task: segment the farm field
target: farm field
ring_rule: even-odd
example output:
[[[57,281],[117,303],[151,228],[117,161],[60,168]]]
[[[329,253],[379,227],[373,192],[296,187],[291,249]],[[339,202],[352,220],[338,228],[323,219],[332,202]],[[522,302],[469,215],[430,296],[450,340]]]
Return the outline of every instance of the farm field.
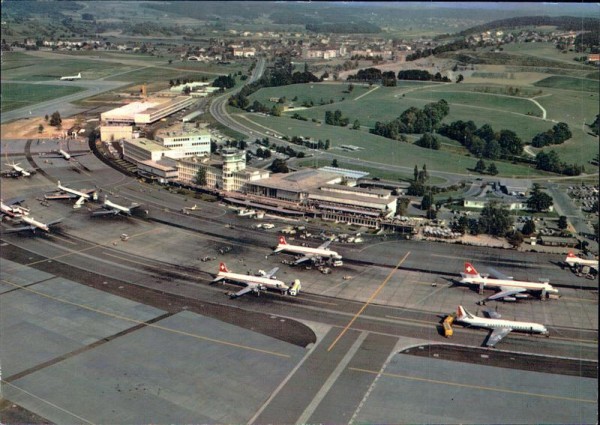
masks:
[[[587,91],[588,92],[598,93],[600,90],[600,83],[598,80],[579,78],[564,76],[551,76],[533,84],[537,87],[545,87],[572,90],[583,92]]]
[[[43,85],[41,84],[33,86],[30,84],[8,83],[1,83],[2,98],[1,107],[1,112],[5,112],[52,99],[72,94],[87,89],[75,86],[63,86]]]
[[[262,130],[269,129],[285,135],[310,137],[315,140],[323,140],[330,139],[332,147],[348,144],[366,148],[358,152],[339,152],[340,156],[365,160],[365,166],[372,162],[410,167],[414,167],[414,164],[426,164],[428,169],[453,172],[468,175],[478,159],[444,151],[437,151],[421,148],[408,143],[399,142],[371,134],[365,131],[358,131],[345,128],[296,120],[285,117],[274,117],[247,113],[238,115],[247,118],[240,120],[244,125]],[[521,165],[502,162],[497,162],[497,166],[501,176],[523,176],[528,177],[541,174],[538,170]]]

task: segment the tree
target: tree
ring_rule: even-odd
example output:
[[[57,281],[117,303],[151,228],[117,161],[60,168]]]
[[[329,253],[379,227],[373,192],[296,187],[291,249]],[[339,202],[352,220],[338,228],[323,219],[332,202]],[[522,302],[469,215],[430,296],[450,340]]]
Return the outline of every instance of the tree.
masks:
[[[469,220],[467,216],[461,215],[457,221],[453,224],[452,229],[453,231],[465,234],[469,226]]]
[[[521,232],[514,230],[507,234],[507,241],[514,247],[518,247],[523,243],[524,239],[523,235]]]
[[[53,112],[50,119],[50,125],[58,128],[61,127],[62,120],[59,112],[57,111]]]
[[[536,232],[536,227],[534,221],[530,219],[526,221],[521,231],[522,233],[523,234],[528,236],[531,235]]]
[[[44,130],[44,126],[41,124],[39,124],[38,127],[38,133],[42,133]]]
[[[504,236],[510,229],[513,223],[513,221],[509,211],[503,206],[494,201],[490,201],[482,210],[480,216],[478,224],[481,231],[494,236]]]
[[[396,208],[396,212],[397,214],[402,216],[406,214],[410,201],[408,198],[398,198],[397,201]]]
[[[558,222],[558,228],[561,230],[566,230],[568,226],[567,216],[560,216]]]
[[[275,159],[272,163],[270,167],[271,171],[274,173],[288,173],[289,169],[287,164],[284,160],[280,159]]]
[[[353,84],[349,84],[347,90],[350,94],[354,89],[354,85]]]
[[[360,128],[360,123],[358,119],[356,120],[355,120],[353,124],[352,129],[357,130],[361,129]]]
[[[463,81],[464,79],[463,75],[461,74],[459,74],[457,78],[456,83],[459,83]]]
[[[431,208],[429,208],[426,213],[426,218],[432,220],[437,218],[437,213],[435,209]]]
[[[530,197],[527,201],[527,205],[530,210],[537,212],[548,210],[553,204],[553,200],[551,196],[541,191],[540,185],[534,182],[534,186]]]
[[[433,204],[434,200],[433,196],[431,192],[427,192],[423,197],[421,203],[421,210],[429,210]]]
[[[47,113],[44,118],[46,122],[49,120],[49,117]]]
[[[484,173],[486,169],[486,165],[484,161],[481,158],[476,164],[474,171],[475,171],[482,174]]]
[[[200,167],[197,172],[195,178],[195,184],[199,185],[200,186],[206,186],[207,182],[206,175],[206,168],[202,167]]]
[[[339,167],[337,159],[333,159],[331,165],[333,167],[337,168]]]
[[[414,180],[415,182],[418,181],[419,172],[418,169],[417,165],[415,163],[414,170]]]
[[[495,175],[494,176],[498,174],[498,171],[496,166],[494,162],[490,163],[487,169],[488,174],[493,175]]]

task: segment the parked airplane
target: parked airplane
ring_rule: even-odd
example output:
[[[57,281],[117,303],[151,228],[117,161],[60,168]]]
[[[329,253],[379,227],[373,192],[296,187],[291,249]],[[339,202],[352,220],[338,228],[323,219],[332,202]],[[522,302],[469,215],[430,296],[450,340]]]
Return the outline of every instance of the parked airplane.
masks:
[[[229,294],[231,298],[236,298],[250,292],[253,292],[260,296],[260,291],[268,289],[279,290],[283,294],[296,295],[300,288],[300,284],[297,279],[292,287],[292,288],[280,280],[275,279],[274,276],[278,269],[277,267],[266,273],[262,276],[255,276],[233,273],[229,271],[224,263],[220,263],[219,271],[213,282],[218,282],[222,280],[227,280],[244,284],[247,286],[236,293]]]
[[[461,272],[462,279],[458,282],[464,284],[471,284],[478,285],[480,294],[483,293],[483,288],[489,287],[500,291],[482,301],[491,300],[515,301],[520,298],[529,298],[529,292],[535,292],[540,294],[540,298],[544,299],[551,294],[555,295],[559,292],[547,282],[541,282],[539,283],[513,280],[512,277],[505,276],[492,269],[497,278],[490,279],[487,275],[482,276],[477,271],[469,262],[464,263],[464,272]]]
[[[501,340],[513,330],[518,331],[532,333],[539,333],[543,335],[548,335],[549,333],[546,327],[540,324],[531,322],[512,321],[500,319],[501,315],[493,311],[487,311],[490,318],[479,317],[472,314],[465,310],[462,306],[458,306],[457,314],[455,321],[463,323],[469,326],[481,328],[491,329],[492,331],[485,344],[486,346],[493,347]]]
[[[77,79],[81,79],[81,73],[76,74],[78,75],[72,76],[63,76],[59,79],[62,81],[72,81]]]
[[[64,159],[68,161],[69,161],[73,158],[85,155],[86,155],[90,152],[77,153],[73,153],[71,154],[67,152],[62,149],[57,150],[59,151],[53,151],[49,154],[43,154],[42,156],[45,158],[57,158]]]
[[[20,166],[20,163],[16,163],[12,162],[14,163],[7,163],[6,165],[12,168],[12,170],[3,171],[2,176],[7,177],[29,177],[36,172],[34,171],[36,170],[26,170]]]
[[[328,247],[332,240],[327,241],[318,247],[314,248],[288,244],[284,236],[279,236],[279,243],[272,253],[285,252],[289,252],[295,254],[301,254],[305,255],[301,259],[296,260],[294,264],[299,264],[308,260],[314,261],[320,258],[331,258],[334,260],[341,260],[343,257],[336,252],[329,249]]]
[[[135,208],[139,208],[140,204],[132,203],[132,205],[128,207],[122,206],[117,204],[110,201],[105,197],[101,209],[96,210],[92,211],[92,216],[110,215],[114,215],[123,214],[131,217],[132,212]]]
[[[75,209],[79,209],[85,201],[96,201],[98,197],[96,189],[84,189],[80,191],[63,186],[59,180],[57,183],[58,190],[44,195],[46,200],[69,199],[78,198],[73,207]]]
[[[575,265],[588,266],[592,269],[598,271],[598,267],[599,261],[592,259],[584,259],[577,256],[571,251],[568,254],[564,262],[571,267]]]
[[[27,224],[26,226],[16,227],[12,227],[4,230],[5,233],[10,233],[23,231],[30,230],[35,233],[35,230],[38,229],[42,230],[46,232],[50,232],[50,227],[62,221],[62,218],[47,223],[43,223],[34,219],[34,218],[27,215],[23,215],[18,217],[19,220]]]
[[[24,198],[13,198],[6,201],[0,201],[0,211],[3,216],[7,216],[12,218],[30,214],[28,209],[16,204],[19,204],[25,200]]]

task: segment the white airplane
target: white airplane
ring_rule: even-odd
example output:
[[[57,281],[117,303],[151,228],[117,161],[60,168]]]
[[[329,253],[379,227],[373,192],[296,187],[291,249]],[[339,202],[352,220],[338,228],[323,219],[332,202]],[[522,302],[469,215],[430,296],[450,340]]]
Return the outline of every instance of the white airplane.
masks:
[[[59,180],[57,183],[58,190],[44,195],[46,200],[71,199],[78,198],[73,207],[74,209],[78,209],[82,206],[85,201],[96,201],[98,198],[97,191],[94,189],[84,189],[80,191],[63,186]]]
[[[493,311],[487,311],[490,318],[479,317],[472,314],[465,310],[462,306],[458,306],[457,314],[455,321],[471,326],[481,328],[491,329],[492,331],[484,345],[491,347],[495,346],[496,344],[513,330],[530,333],[539,333],[543,335],[548,335],[549,333],[546,327],[537,323],[506,320],[500,319],[501,315]]]
[[[268,289],[279,290],[283,294],[296,295],[300,289],[300,284],[297,279],[292,287],[289,286],[281,280],[277,280],[274,276],[278,269],[277,267],[266,273],[262,276],[255,276],[233,273],[228,270],[225,263],[220,262],[219,271],[213,282],[218,282],[222,280],[226,280],[241,283],[246,285],[246,287],[235,293],[230,294],[230,298],[236,298],[250,292],[254,292],[256,295],[260,295],[260,292]]]
[[[72,81],[77,79],[81,79],[81,73],[76,74],[78,75],[72,76],[63,76],[59,79],[62,81]]]
[[[478,285],[480,294],[483,293],[483,290],[486,286],[500,291],[484,300],[494,300],[513,301],[529,297],[529,292],[540,292],[540,299],[545,299],[549,294],[557,295],[559,291],[547,282],[541,282],[539,283],[513,280],[512,277],[505,276],[492,269],[498,278],[489,279],[487,275],[480,275],[474,267],[467,261],[464,265],[464,272],[461,272],[462,279],[458,283],[467,284]]]
[[[73,158],[85,155],[86,155],[90,152],[77,153],[73,153],[71,154],[67,152],[62,149],[57,150],[59,151],[53,151],[52,153],[48,154],[40,154],[45,158],[60,158],[69,161]]]
[[[103,210],[99,209],[92,212],[92,216],[111,215],[115,215],[123,214],[131,217],[132,212],[135,208],[139,208],[140,204],[132,203],[132,205],[128,207],[122,206],[117,204],[110,201],[105,196],[102,206],[101,206]]]
[[[12,218],[27,215],[29,215],[29,209],[23,207],[19,205],[15,205],[24,201],[24,198],[13,198],[6,201],[6,204],[4,201],[0,201],[0,212],[3,216],[7,216]]]
[[[296,245],[292,245],[287,243],[284,236],[279,236],[279,243],[274,250],[273,253],[284,252],[289,252],[295,254],[301,254],[305,255],[301,259],[296,260],[294,264],[298,264],[311,259],[313,261],[319,258],[331,258],[334,260],[341,260],[343,257],[336,252],[329,249],[328,247],[332,240],[328,240],[317,248],[313,248]]]
[[[61,218],[47,223],[43,223],[34,219],[34,218],[27,215],[17,217],[21,221],[27,224],[26,226],[17,227],[13,227],[9,228],[4,231],[6,233],[20,232],[21,231],[30,230],[35,233],[35,230],[38,229],[42,230],[46,232],[50,232],[50,226],[58,223],[63,220]]]
[[[592,259],[584,259],[577,256],[571,251],[568,254],[564,262],[571,267],[575,265],[588,266],[592,269],[598,271],[598,267],[599,261]]]
[[[36,172],[33,170],[26,170],[20,166],[20,163],[11,163],[5,164],[13,169],[2,173],[3,176],[8,177],[29,177]]]

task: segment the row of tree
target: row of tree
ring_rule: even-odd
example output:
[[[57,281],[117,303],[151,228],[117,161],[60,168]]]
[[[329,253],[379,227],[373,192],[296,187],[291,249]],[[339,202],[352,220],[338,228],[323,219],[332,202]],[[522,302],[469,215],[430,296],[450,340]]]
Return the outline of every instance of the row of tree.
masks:
[[[449,78],[445,76],[443,78],[440,73],[432,74],[425,70],[413,69],[408,70],[403,70],[399,71],[397,76],[398,80],[410,80],[425,81],[429,81],[450,82]]]
[[[344,117],[343,118],[342,113],[339,109],[334,111],[326,111],[325,114],[325,123],[329,125],[333,125],[337,126],[346,127],[349,123],[349,119],[348,117]]]
[[[535,147],[543,147],[549,145],[557,144],[561,144],[572,137],[572,134],[567,123],[561,122],[553,126],[553,128],[545,132],[539,133],[532,139],[531,145]]]
[[[485,124],[478,129],[474,122],[470,120],[466,121],[459,120],[448,124],[444,124],[439,128],[438,133],[452,139],[457,141],[467,148],[474,156],[491,159],[508,158],[521,155],[523,151],[523,143],[516,133],[511,130],[502,130],[496,133],[489,124]]]
[[[212,84],[213,87],[219,87],[224,89],[228,89],[234,87],[236,83],[235,78],[233,75],[230,74],[226,76],[220,76],[215,79]]]
[[[443,98],[440,101],[428,104],[422,109],[412,107],[406,110],[397,118],[388,122],[376,122],[374,128],[370,130],[371,133],[396,140],[399,140],[401,133],[423,133],[432,132],[437,129],[441,121],[449,112],[449,107],[447,102]]]
[[[537,169],[565,175],[573,176],[580,175],[584,171],[584,167],[582,165],[574,164],[569,164],[561,160],[555,150],[551,150],[548,152],[540,151],[536,156],[535,160]]]

